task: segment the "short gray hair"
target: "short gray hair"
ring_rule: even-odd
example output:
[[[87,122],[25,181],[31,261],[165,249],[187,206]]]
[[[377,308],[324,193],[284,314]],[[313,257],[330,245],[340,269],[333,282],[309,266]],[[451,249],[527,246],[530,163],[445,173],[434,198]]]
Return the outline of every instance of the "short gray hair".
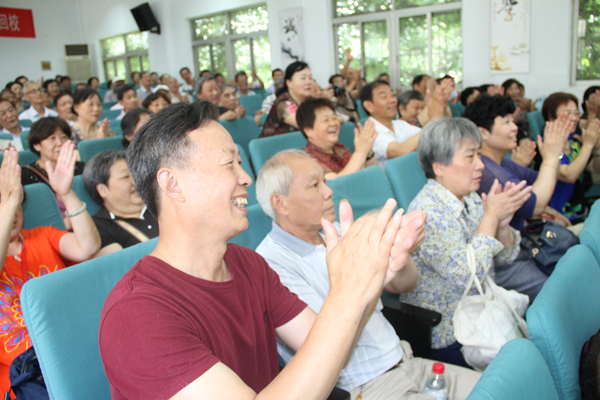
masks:
[[[270,202],[271,196],[276,193],[288,196],[294,178],[294,174],[287,162],[291,156],[296,156],[313,158],[302,150],[294,149],[288,149],[278,153],[271,158],[263,165],[258,174],[256,181],[256,197],[263,210],[271,219],[276,220],[276,214]]]
[[[35,84],[39,86],[37,82],[33,81],[28,81],[24,84],[26,85],[23,85],[23,90],[25,94],[27,91],[27,87],[33,84]],[[40,88],[41,90],[41,85]]]
[[[194,89],[197,94],[201,94],[202,92],[202,86],[204,82],[212,80],[216,81],[216,79],[211,75],[206,75],[202,77],[201,77],[196,80],[195,87]]]
[[[94,155],[86,164],[82,176],[83,183],[86,190],[94,202],[100,205],[104,205],[104,199],[98,194],[97,185],[100,184],[108,185],[108,181],[110,177],[110,169],[115,162],[121,159],[126,160],[126,155],[124,151],[111,150],[107,150]]]
[[[454,157],[457,147],[466,142],[475,143],[481,145],[483,141],[482,134],[473,122],[464,118],[441,118],[427,124],[421,133],[418,144],[417,150],[419,162],[427,178],[432,179],[436,178],[433,168],[433,164],[437,162],[443,165],[449,165]]]
[[[399,107],[401,104],[404,108],[408,105],[411,100],[419,100],[423,101],[425,100],[423,95],[420,91],[414,90],[405,90],[407,91],[402,91],[397,97]]]
[[[236,90],[236,87],[233,85],[226,83],[219,85],[219,89],[222,94],[226,88],[234,88],[232,89]]]

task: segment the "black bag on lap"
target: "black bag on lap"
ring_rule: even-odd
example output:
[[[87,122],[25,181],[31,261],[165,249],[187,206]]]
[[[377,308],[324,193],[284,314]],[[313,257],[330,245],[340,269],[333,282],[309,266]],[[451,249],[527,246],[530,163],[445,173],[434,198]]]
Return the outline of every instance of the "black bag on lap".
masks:
[[[521,247],[529,253],[536,262],[536,264],[543,273],[549,276],[553,271],[558,261],[567,251],[571,247],[579,243],[579,239],[570,231],[564,227],[552,221],[544,220],[538,220],[527,225],[522,231]]]

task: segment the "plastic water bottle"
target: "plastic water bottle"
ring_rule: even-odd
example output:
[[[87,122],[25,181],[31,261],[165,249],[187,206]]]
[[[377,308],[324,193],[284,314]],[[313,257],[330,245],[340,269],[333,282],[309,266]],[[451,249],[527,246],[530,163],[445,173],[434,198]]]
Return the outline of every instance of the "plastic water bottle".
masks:
[[[448,400],[448,387],[446,383],[444,373],[445,367],[443,363],[436,362],[433,365],[432,371],[429,376],[422,394],[425,394],[431,396],[438,400]]]

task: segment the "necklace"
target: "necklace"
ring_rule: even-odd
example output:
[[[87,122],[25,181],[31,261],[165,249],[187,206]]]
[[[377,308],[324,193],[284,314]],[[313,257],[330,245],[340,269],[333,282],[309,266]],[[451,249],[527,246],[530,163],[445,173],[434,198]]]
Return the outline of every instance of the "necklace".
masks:
[[[23,246],[21,246],[21,250],[17,253],[15,254],[8,252],[8,255],[13,257],[13,258],[19,262],[22,262],[21,256],[20,258],[19,255],[24,249],[24,239],[21,233],[19,233],[19,238],[18,243],[23,243]]]

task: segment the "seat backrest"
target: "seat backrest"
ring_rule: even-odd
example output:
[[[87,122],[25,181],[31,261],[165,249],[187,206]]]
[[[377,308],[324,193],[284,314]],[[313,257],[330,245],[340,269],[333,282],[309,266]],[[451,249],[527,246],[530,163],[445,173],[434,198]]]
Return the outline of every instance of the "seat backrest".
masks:
[[[452,117],[460,117],[464,111],[466,109],[465,108],[462,103],[458,102],[459,103],[453,103],[449,105],[452,115]]]
[[[365,119],[369,117],[364,108],[361,100],[356,100],[356,108],[360,119]]]
[[[119,102],[113,101],[109,101],[111,102],[103,102],[102,104],[103,110],[110,110],[111,107],[118,103]],[[102,100],[103,99],[107,91],[106,90],[102,96]]]
[[[541,110],[536,110],[538,111],[528,112],[527,116],[532,133],[535,139],[540,135],[542,135],[545,126],[545,122]]]
[[[239,101],[241,106],[245,107],[246,111],[246,116],[253,117],[256,111],[260,110],[262,107],[262,103],[265,97],[259,94],[254,95],[239,95]]]
[[[242,161],[242,166],[244,170],[252,179],[252,184],[247,187],[248,195],[247,202],[248,200],[248,205],[252,205],[257,204],[255,188],[255,183],[256,179],[247,155],[243,148],[238,144],[237,146],[239,150],[239,154]]]
[[[29,128],[30,128],[33,123],[30,119],[19,119],[19,123],[22,127]]]
[[[252,140],[249,145],[250,155],[252,164],[257,175],[264,164],[267,161],[274,155],[283,150],[292,149],[301,149],[305,147],[307,142],[306,138],[298,131],[269,137]]]
[[[115,119],[118,117],[122,110],[112,110],[108,109],[107,111],[106,109],[102,111],[101,115],[100,120],[105,120],[103,119],[108,118],[109,120],[114,119]]]
[[[77,400],[75,399],[102,400],[111,398],[109,383],[104,371],[99,351],[98,337],[101,312],[106,298],[117,282],[136,262],[155,248],[158,238],[151,240],[99,258],[95,259],[28,281],[22,289],[21,298],[25,323],[37,354],[48,391],[51,399]]]
[[[44,183],[34,183],[36,184],[25,185],[24,190],[26,194],[26,200],[23,205],[23,229],[30,229],[41,226],[53,226],[58,229],[65,230],[65,226],[54,194],[50,187]]]
[[[377,166],[372,166],[360,171],[331,180],[327,181],[327,185],[333,190],[333,199],[335,204],[336,214],[339,220],[339,202],[344,199],[348,200],[352,207],[355,219],[360,217],[365,213],[371,210],[381,208],[389,198],[395,198],[390,184],[384,172]]]
[[[515,399],[544,400],[559,400],[558,394],[553,384],[552,377],[544,359],[537,348],[528,339],[516,339],[506,344],[500,351],[484,372],[466,400],[511,400]]]
[[[257,138],[260,134],[260,130],[253,118],[249,117],[239,118],[232,121],[228,121],[224,120],[220,122],[230,134],[232,137],[234,142],[242,147],[247,155],[249,152],[249,145],[250,141]]]
[[[81,201],[86,203],[88,213],[93,216],[100,210],[101,206],[94,201],[86,190],[81,176],[75,176],[72,185],[72,189]]]
[[[354,143],[354,130],[356,127],[355,123],[348,122],[343,124],[342,124],[340,128],[340,132],[338,142],[345,146],[349,149],[352,154],[355,150]]]
[[[596,201],[592,207],[579,236],[580,243],[588,247],[592,252],[596,258],[596,259],[600,264],[600,201]]]
[[[123,135],[122,127],[121,126],[121,121],[123,120],[112,119],[110,120],[109,121],[110,129],[114,131],[117,135],[122,137]]]
[[[578,383],[580,354],[584,344],[600,328],[600,298],[598,294],[600,286],[600,268],[592,252],[585,245],[575,245],[559,261],[555,269],[528,310],[526,316],[530,337],[545,359],[555,384],[560,400],[581,399],[581,393]]]
[[[408,209],[410,203],[427,183],[427,179],[418,161],[417,153],[413,152],[403,156],[388,160],[385,166],[385,170],[392,187],[395,196],[401,208]]]
[[[22,145],[25,150],[29,150],[29,143],[27,139],[28,136],[30,131],[29,129],[23,129],[20,136]]]
[[[80,152],[81,161],[88,162],[94,155],[107,150],[125,150],[122,141],[123,137],[119,136],[112,137],[99,139],[82,140],[78,145],[79,154]]]
[[[19,151],[19,157],[18,164],[21,166],[27,165],[32,163],[38,160],[40,158],[36,154],[29,150]],[[3,152],[3,151],[0,151],[0,166],[2,162],[4,153]]]
[[[254,250],[262,241],[270,231],[272,226],[272,220],[263,211],[259,203],[254,205],[247,207],[247,216],[249,223],[248,229],[229,240],[230,243],[234,243]]]

